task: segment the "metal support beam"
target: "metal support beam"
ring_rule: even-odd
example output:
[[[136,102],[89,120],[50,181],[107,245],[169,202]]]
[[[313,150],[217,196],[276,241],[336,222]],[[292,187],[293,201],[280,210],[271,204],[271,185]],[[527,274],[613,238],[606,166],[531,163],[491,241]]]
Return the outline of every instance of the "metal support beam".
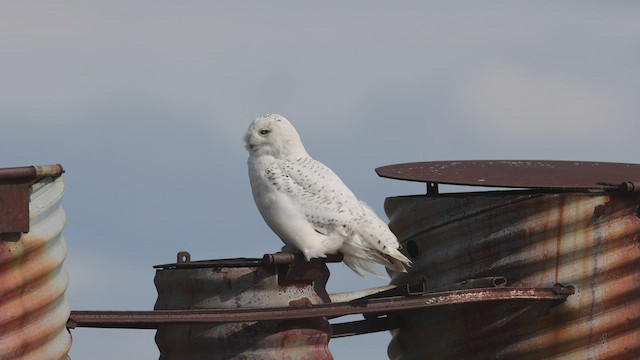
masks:
[[[575,291],[573,287],[558,285],[552,288],[534,288],[502,287],[461,290],[415,295],[353,300],[349,302],[312,305],[308,306],[252,309],[163,310],[149,311],[72,311],[67,324],[68,328],[84,327],[105,328],[121,328],[154,329],[160,325],[173,324],[212,323],[285,320],[324,317],[332,318],[353,314],[387,314],[408,310],[450,305],[497,301],[537,301],[562,302]]]

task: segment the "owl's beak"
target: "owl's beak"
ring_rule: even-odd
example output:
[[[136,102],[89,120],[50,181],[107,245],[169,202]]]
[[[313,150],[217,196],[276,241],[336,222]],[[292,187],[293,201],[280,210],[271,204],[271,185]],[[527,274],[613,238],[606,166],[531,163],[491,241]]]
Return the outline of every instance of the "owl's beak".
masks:
[[[246,145],[246,149],[249,151],[252,151],[256,150],[257,146],[256,144],[249,141],[248,141]]]

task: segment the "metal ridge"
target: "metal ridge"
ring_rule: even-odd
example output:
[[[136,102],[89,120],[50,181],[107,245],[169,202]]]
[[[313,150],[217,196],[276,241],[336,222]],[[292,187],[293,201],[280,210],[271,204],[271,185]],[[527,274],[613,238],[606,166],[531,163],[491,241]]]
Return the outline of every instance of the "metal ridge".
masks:
[[[64,264],[67,248],[63,233],[66,222],[66,215],[62,205],[64,193],[64,179],[58,178],[51,181],[44,181],[36,186],[24,183],[0,185],[0,233],[8,231],[0,236],[0,359],[66,359],[73,339],[65,327],[71,310],[65,296],[69,280]],[[25,193],[13,192],[26,199],[25,208],[16,208],[16,197],[7,196],[7,188],[14,188],[18,185],[24,187]],[[30,229],[29,233],[17,233],[22,225]],[[24,223],[16,224],[16,212]]]
[[[533,288],[505,287],[458,290],[409,296],[398,296],[383,298],[359,299],[347,302],[320,304],[307,306],[248,309],[204,309],[137,311],[72,311],[67,326],[72,329],[78,327],[147,329],[155,329],[160,325],[177,324],[260,321],[302,319],[320,317],[336,317],[354,314],[388,313],[440,306],[495,301],[543,301],[562,302],[576,290],[572,287],[558,284],[552,288]]]

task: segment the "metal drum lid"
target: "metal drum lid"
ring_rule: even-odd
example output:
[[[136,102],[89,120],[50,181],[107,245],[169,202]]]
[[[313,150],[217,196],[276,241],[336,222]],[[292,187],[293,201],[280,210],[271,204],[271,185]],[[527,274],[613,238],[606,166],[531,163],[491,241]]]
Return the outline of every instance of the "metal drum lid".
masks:
[[[429,183],[493,187],[580,190],[605,190],[640,191],[640,164],[633,164],[602,162],[523,160],[492,160],[468,161],[441,161],[408,163],[391,165],[377,168],[376,171],[379,176],[394,179]]]

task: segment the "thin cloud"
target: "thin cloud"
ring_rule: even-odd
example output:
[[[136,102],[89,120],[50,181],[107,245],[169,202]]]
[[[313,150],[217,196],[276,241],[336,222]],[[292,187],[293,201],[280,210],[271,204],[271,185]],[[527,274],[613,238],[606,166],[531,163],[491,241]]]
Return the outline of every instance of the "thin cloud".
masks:
[[[537,142],[543,139],[552,139],[559,140],[565,138],[568,143],[575,137],[599,138],[612,129],[624,130],[625,126],[632,125],[631,117],[638,112],[632,103],[624,95],[607,92],[606,88],[580,81],[563,78],[558,74],[549,73],[533,70],[528,70],[502,65],[478,70],[470,75],[459,87],[459,101],[466,116],[475,120],[479,131],[504,139],[517,139],[518,141]]]

